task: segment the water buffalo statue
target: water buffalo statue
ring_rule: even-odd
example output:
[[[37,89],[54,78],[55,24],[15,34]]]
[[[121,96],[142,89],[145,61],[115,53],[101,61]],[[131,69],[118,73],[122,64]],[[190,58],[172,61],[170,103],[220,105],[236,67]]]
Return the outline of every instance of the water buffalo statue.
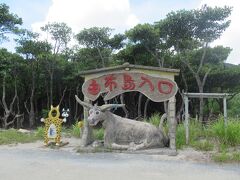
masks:
[[[82,101],[76,96],[75,96],[78,103],[80,104],[89,110],[89,115],[87,119],[90,126],[96,126],[101,121],[104,129],[104,146],[108,148],[124,150],[125,149],[134,150],[157,147],[164,147],[168,145],[169,140],[162,129],[161,126],[157,127],[149,123],[143,122],[121,117],[114,114],[109,111],[111,108],[122,107],[125,105],[123,104],[106,104],[101,106],[93,105],[87,103]]]

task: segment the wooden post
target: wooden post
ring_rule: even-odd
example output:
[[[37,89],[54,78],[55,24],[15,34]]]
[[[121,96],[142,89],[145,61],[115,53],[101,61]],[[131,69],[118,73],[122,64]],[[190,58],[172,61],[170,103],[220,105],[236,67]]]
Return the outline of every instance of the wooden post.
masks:
[[[81,140],[81,146],[85,147],[86,146],[92,143],[93,141],[93,136],[92,129],[89,125],[88,120],[87,122],[88,114],[88,108],[87,110],[84,106],[84,125],[83,132]],[[92,103],[90,101],[85,98],[84,101],[88,103]]]
[[[186,140],[186,144],[189,144],[189,119],[188,114],[189,116],[188,109],[188,96],[186,95],[184,95],[184,99],[185,109],[185,130]]]
[[[224,123],[226,129],[227,126],[227,109],[226,96],[223,97],[223,101],[224,115]]]
[[[176,100],[175,97],[171,97],[173,98],[170,98],[168,105],[168,117],[169,131],[170,145],[170,149],[176,150],[176,117],[175,119],[176,109],[175,111],[176,107],[175,108],[176,104]]]

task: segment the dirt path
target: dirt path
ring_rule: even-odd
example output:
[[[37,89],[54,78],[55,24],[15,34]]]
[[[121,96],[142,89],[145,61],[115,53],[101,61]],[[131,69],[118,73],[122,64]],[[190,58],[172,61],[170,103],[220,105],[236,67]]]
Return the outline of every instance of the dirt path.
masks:
[[[85,180],[100,179],[109,180],[125,180],[129,179],[146,180],[153,180],[166,179],[171,180],[175,179],[180,180],[196,180],[200,179],[209,180],[215,179],[220,180],[235,180],[240,179],[240,165],[219,165],[209,162],[209,158],[205,154],[194,151],[190,149],[180,151],[178,156],[171,157],[164,155],[147,155],[135,154],[113,153],[99,153],[79,154],[75,153],[75,147],[80,144],[78,139],[70,138],[72,139],[64,139],[64,141],[69,141],[69,145],[65,146],[60,149],[53,149],[45,148],[41,142],[25,144],[0,146],[0,179],[3,180],[49,180],[74,180],[78,179]]]

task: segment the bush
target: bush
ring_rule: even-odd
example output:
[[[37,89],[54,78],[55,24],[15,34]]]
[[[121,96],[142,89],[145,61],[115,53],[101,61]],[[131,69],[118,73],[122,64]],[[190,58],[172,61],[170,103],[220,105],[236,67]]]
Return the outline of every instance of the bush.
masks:
[[[233,153],[232,157],[233,161],[240,162],[240,152],[237,152]]]
[[[186,145],[185,130],[184,124],[180,124],[177,126],[176,135],[176,147],[177,149],[181,149],[184,145]]]
[[[80,129],[79,125],[77,120],[76,122],[73,126],[72,124],[72,131],[71,132],[72,136],[77,137],[79,138],[81,133],[81,127]]]
[[[236,146],[240,144],[240,121],[239,121],[235,119],[228,119],[228,124],[226,128],[225,129],[223,117],[221,117],[218,121],[211,124],[207,127],[203,127],[199,122],[191,121],[190,120],[189,129],[189,144],[198,149],[207,149],[211,150],[212,148],[209,143],[208,141],[207,144],[202,144],[197,141],[200,139],[204,139],[209,140],[210,138],[215,140],[220,143],[220,148],[222,152],[223,151],[229,146]],[[176,144],[177,148],[181,148],[186,144],[185,139],[185,129],[184,124],[179,124],[177,128],[176,137]]]
[[[240,93],[233,97],[229,102],[228,100],[228,113],[230,117],[240,117],[240,107],[239,109],[240,105]]]
[[[240,152],[236,152],[232,154],[227,153],[225,152],[221,152],[223,153],[216,154],[215,153],[212,157],[215,162],[221,162],[219,163],[230,162],[235,162],[239,163],[240,161]]]
[[[42,109],[41,114],[41,115],[43,118],[48,117],[49,109]]]
[[[227,126],[225,129],[223,117],[221,117],[220,120],[209,127],[211,129],[209,129],[211,133],[210,134],[214,137],[221,143],[226,145],[235,146],[239,144],[240,144],[240,121],[236,120],[230,119],[229,118]]]
[[[104,129],[102,128],[98,128],[100,129],[94,129],[93,132],[94,139],[101,140],[105,139],[104,138]]]
[[[213,143],[212,143],[208,141],[204,140],[205,141],[197,141],[193,143],[193,147],[197,150],[206,151],[212,151],[214,147]]]
[[[160,121],[160,117],[158,113],[157,113],[155,114],[154,114],[148,119],[149,123],[157,127],[159,127]]]
[[[35,132],[36,137],[38,137],[42,139],[44,138],[44,127],[40,126],[42,127],[37,127],[36,134]]]
[[[231,161],[229,160],[231,159],[230,155],[224,152],[219,154],[214,154],[213,157],[212,157],[215,162],[222,162],[220,163],[225,162]]]
[[[202,127],[202,125],[198,122],[193,121],[195,120],[190,120],[189,129],[189,143],[190,145],[194,145],[194,144],[198,139],[202,137],[206,137],[207,135],[206,129]],[[185,145],[186,145],[185,125],[184,124],[180,124],[177,126],[176,135],[176,146],[179,150],[180,149]]]

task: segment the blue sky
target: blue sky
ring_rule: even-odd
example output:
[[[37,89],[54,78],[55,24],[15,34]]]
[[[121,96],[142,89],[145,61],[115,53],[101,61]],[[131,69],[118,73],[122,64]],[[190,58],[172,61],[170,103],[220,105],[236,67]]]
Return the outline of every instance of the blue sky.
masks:
[[[31,24],[35,22],[44,20],[45,16],[48,12],[48,10],[53,1],[49,0],[8,0],[1,0],[2,3],[6,3],[10,8],[10,11],[16,14],[20,17],[23,18],[24,25],[25,27],[30,29],[31,28]]]
[[[23,27],[38,32],[40,32],[39,28],[48,22],[65,22],[72,28],[75,33],[79,32],[82,28],[88,28],[94,26],[108,26],[114,28],[116,32],[123,32],[128,29],[139,23],[152,23],[165,17],[166,14],[171,11],[175,11],[181,9],[189,9],[198,8],[207,3],[210,6],[222,6],[226,5],[233,6],[234,10],[230,18],[232,21],[231,25],[221,38],[212,44],[213,46],[218,44],[231,47],[233,50],[228,58],[227,62],[236,64],[240,64],[240,47],[238,41],[240,38],[240,26],[238,22],[238,18],[240,15],[240,1],[236,0],[1,0],[1,3],[5,3],[10,7],[10,11],[16,14],[23,19]],[[7,48],[11,51],[14,51],[14,42],[0,44],[1,47]]]

